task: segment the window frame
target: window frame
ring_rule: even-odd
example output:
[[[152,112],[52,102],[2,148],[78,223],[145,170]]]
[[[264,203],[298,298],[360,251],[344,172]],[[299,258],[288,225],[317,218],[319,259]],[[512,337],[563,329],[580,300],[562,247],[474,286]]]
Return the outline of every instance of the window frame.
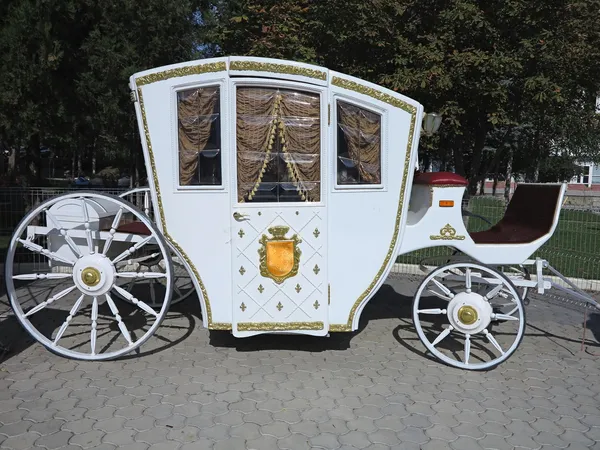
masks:
[[[332,149],[331,153],[333,184],[334,191],[344,191],[348,190],[355,191],[371,191],[375,190],[382,191],[386,191],[387,179],[387,110],[379,107],[339,93],[335,93],[332,97],[331,102],[331,122],[330,124],[332,136]],[[380,179],[380,183],[376,184],[361,183],[351,184],[340,184],[338,174],[338,125],[337,102],[340,101],[366,110],[380,116],[380,144],[380,168],[381,174]]]
[[[226,190],[227,167],[228,162],[223,148],[227,145],[226,138],[228,116],[227,111],[227,97],[226,93],[227,85],[222,78],[206,80],[174,86],[172,89],[172,115],[173,157],[173,178],[176,191],[222,191]],[[178,94],[183,91],[205,88],[211,87],[219,87],[219,107],[220,149],[219,156],[221,164],[221,177],[220,184],[214,184],[180,185],[180,179],[179,140],[178,135],[179,131],[178,110]]]
[[[321,207],[326,205],[328,172],[329,168],[326,154],[329,143],[329,127],[325,125],[327,120],[327,107],[329,99],[329,91],[328,87],[288,80],[245,77],[231,77],[230,84],[231,99],[230,104],[233,127],[229,135],[229,143],[231,150],[231,157],[230,174],[232,206],[239,208],[295,207],[300,208]],[[237,87],[277,88],[293,90],[318,94],[320,98],[321,143],[320,148],[320,202],[239,202],[237,195],[237,129],[235,125],[237,118]]]

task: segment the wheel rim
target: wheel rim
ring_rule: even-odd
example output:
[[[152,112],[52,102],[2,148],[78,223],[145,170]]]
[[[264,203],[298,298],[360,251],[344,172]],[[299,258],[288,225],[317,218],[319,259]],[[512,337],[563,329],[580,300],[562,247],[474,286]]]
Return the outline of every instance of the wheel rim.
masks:
[[[166,314],[171,298],[173,269],[168,247],[156,225],[129,203],[117,197],[104,194],[86,192],[68,194],[48,200],[27,214],[18,226],[8,248],[6,268],[6,285],[11,304],[19,321],[34,338],[51,350],[66,357],[91,360],[112,359],[131,352],[150,338]],[[149,306],[146,298],[139,298],[127,291],[127,281],[138,278],[163,280],[165,289],[155,308]],[[156,254],[163,261],[164,271],[140,273],[127,270],[129,263],[144,253]],[[119,224],[131,219],[141,221],[150,231],[150,235],[142,236],[118,233]],[[18,250],[20,258],[33,254],[39,255],[49,270],[23,268],[21,263],[15,271],[15,259]],[[69,222],[68,217],[78,217],[82,220]],[[127,298],[128,303],[122,302],[119,297]],[[108,220],[95,217],[108,216]],[[30,226],[40,222],[42,226]]]
[[[419,286],[413,302],[413,321],[420,340],[435,357],[450,365],[464,369],[477,370],[489,369],[503,362],[516,350],[523,336],[525,327],[525,313],[521,299],[517,291],[508,278],[495,270],[479,264],[462,262],[445,265],[431,272]]]
[[[173,264],[173,295],[171,301],[171,306],[179,303],[187,298],[196,291],[190,274],[178,253],[168,241],[167,242],[171,253],[171,257]],[[161,297],[161,293],[165,287],[160,279],[132,279],[129,285],[128,289],[135,292],[140,295],[144,295],[148,297],[148,304],[154,308],[160,307],[160,303],[156,303],[155,299]],[[140,188],[135,188],[119,195],[119,197],[126,199],[144,211],[146,215],[152,219],[154,216],[150,194],[150,190],[147,186]],[[140,272],[158,270],[162,270],[161,264],[149,265],[144,261],[136,261],[140,264],[134,269]]]

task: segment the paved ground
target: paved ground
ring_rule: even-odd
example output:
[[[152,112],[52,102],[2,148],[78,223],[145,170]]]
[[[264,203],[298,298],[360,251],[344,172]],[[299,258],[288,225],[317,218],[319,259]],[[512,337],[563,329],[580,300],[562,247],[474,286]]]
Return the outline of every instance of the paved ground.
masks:
[[[414,283],[393,277],[366,309],[360,332],[324,338],[265,336],[237,341],[225,333],[210,333],[200,328],[199,310],[193,300],[174,308],[158,333],[140,355],[118,362],[94,363],[65,360],[28,341],[13,319],[5,313],[0,333],[3,343],[10,343],[12,351],[0,365],[0,447],[15,449],[43,448],[72,450],[83,448],[135,450],[154,449],[322,449],[453,448],[459,450],[486,448],[600,448],[600,358],[589,353],[600,353],[600,316],[588,317],[588,351],[580,351],[583,313],[534,299],[528,307],[529,330],[521,346],[511,359],[493,371],[476,373],[451,369],[426,357],[411,325],[408,294],[414,289]]]

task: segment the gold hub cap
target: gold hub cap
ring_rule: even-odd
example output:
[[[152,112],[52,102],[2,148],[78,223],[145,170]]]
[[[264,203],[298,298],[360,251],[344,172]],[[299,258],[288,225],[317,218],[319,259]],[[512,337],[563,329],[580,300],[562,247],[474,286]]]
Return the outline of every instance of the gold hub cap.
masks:
[[[96,269],[92,267],[88,267],[82,270],[81,276],[82,282],[89,287],[93,287],[97,285],[100,281],[101,277],[100,272]]]
[[[458,312],[458,317],[461,322],[466,325],[472,325],[477,321],[478,317],[477,311],[471,306],[465,305],[460,308]]]

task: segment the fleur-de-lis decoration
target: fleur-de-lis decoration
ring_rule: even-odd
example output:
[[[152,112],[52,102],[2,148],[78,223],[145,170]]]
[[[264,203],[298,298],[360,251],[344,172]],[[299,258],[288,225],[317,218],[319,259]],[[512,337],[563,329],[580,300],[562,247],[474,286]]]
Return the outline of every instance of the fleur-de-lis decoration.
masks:
[[[320,267],[319,269],[318,265],[315,265],[314,269],[313,267],[313,271],[316,275],[317,274],[320,272]]]
[[[238,233],[238,234],[240,237],[241,238],[243,237],[245,233],[244,232],[241,228]]]
[[[246,305],[242,302],[240,306],[240,308],[242,311],[243,312],[247,309]]]
[[[242,265],[239,270],[239,273],[243,276],[246,271],[244,267]]]
[[[313,231],[313,236],[314,234],[315,238],[318,238],[319,234],[320,236],[320,232],[317,227],[316,229],[315,227],[314,233]]]
[[[302,288],[298,283],[295,288],[296,292],[299,293],[302,289]]]
[[[281,311],[283,308],[283,306],[280,301],[276,306],[279,311]]]
[[[259,294],[260,292],[262,295],[263,290],[264,292],[264,287],[262,285],[261,283],[258,287]]]
[[[319,308],[320,305],[317,299],[313,305],[315,309],[315,310]]]

